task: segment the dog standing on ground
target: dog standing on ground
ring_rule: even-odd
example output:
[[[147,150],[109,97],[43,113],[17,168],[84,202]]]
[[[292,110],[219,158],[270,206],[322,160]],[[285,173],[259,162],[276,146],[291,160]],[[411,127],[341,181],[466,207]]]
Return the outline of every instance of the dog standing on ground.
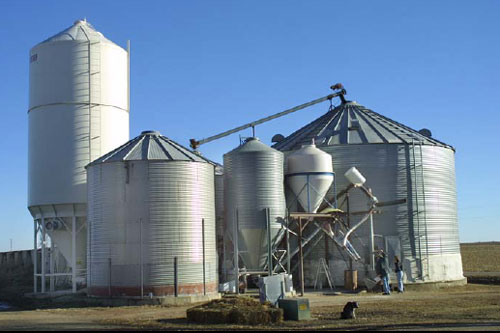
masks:
[[[355,319],[356,317],[355,313],[355,309],[359,308],[359,306],[358,302],[348,302],[344,307],[342,312],[341,313],[341,319]]]

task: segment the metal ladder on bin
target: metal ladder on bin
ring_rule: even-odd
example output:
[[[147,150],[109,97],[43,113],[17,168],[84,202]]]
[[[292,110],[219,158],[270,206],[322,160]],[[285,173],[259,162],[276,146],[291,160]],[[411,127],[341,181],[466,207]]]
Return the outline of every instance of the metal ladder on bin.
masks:
[[[321,257],[318,263],[317,271],[314,284],[314,289],[316,290],[317,289],[317,285],[320,275],[323,274],[326,276],[328,284],[329,284],[330,290],[333,290],[335,287],[333,280],[331,276],[330,271],[325,259]]]
[[[417,223],[417,234],[415,238],[418,254],[418,269],[420,278],[424,281],[425,275],[423,266],[422,249],[422,237],[425,237],[425,251],[426,255],[425,260],[428,260],[428,241],[427,234],[426,211],[425,185],[424,180],[424,172],[422,146],[422,141],[410,133],[414,130],[402,124],[396,123],[400,126],[408,131],[409,133],[405,132],[394,126],[390,120],[383,116],[373,112],[369,112],[370,117],[377,122],[382,125],[394,135],[407,143],[410,147],[409,155],[410,175],[413,178],[411,191],[414,191],[415,199],[415,205],[413,205],[413,218]],[[423,219],[425,236],[423,235],[420,229],[421,219],[421,213],[423,213]],[[420,155],[419,164],[417,164],[416,146],[418,146]],[[419,206],[419,196],[421,197],[423,206],[421,210]],[[426,276],[429,277],[429,265],[427,264],[427,272]],[[419,195],[419,189],[421,192]]]

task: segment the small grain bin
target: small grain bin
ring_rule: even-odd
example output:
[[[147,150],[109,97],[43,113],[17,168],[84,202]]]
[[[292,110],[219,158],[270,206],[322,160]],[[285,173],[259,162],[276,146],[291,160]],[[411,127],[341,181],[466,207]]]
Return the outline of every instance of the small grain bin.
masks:
[[[233,239],[234,228],[238,226],[238,246],[240,258],[248,271],[263,271],[267,265],[268,251],[268,236],[267,219],[269,219],[271,228],[271,243],[274,249],[283,236],[282,225],[286,209],[284,191],[283,153],[271,148],[254,137],[247,139],[244,143],[230,152],[224,155],[224,184],[225,218],[229,236]],[[266,209],[269,209],[269,216],[266,218]]]
[[[88,188],[88,221],[89,225],[88,246],[88,293],[94,296],[143,296],[196,295],[211,294],[217,291],[217,265],[215,223],[214,178],[214,164],[156,132],[146,131],[139,136],[93,162],[87,166]]]

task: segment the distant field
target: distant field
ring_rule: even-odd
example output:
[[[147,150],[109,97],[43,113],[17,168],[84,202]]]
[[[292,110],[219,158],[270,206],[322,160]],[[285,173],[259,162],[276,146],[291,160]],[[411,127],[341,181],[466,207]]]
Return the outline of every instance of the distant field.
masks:
[[[465,243],[461,244],[461,253],[464,272],[500,272],[500,242],[485,242],[483,243]]]

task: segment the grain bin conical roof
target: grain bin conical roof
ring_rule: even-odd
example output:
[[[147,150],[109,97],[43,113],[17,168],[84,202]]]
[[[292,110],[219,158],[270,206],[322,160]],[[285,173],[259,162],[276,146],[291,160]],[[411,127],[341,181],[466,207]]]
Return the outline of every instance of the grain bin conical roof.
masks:
[[[353,144],[409,144],[416,143],[426,145],[440,146],[453,149],[454,148],[429,136],[426,136],[411,128],[381,115],[355,102],[347,102],[329,111],[324,115],[298,130],[274,145],[273,148],[283,151],[299,149],[304,144],[310,144],[314,138],[317,146],[327,146]]]
[[[101,163],[124,161],[143,160],[181,161],[186,161],[210,163],[215,165],[215,163],[197,154],[183,146],[155,131],[143,131],[140,135],[114,150],[106,154],[89,164],[90,165]]]
[[[73,23],[73,25],[62,31],[52,36],[38,44],[38,45],[46,43],[58,42],[71,41],[77,41],[88,42],[89,40],[93,42],[101,42],[115,44],[104,36],[101,32],[97,31],[90,23],[84,19],[82,20],[78,20]]]

